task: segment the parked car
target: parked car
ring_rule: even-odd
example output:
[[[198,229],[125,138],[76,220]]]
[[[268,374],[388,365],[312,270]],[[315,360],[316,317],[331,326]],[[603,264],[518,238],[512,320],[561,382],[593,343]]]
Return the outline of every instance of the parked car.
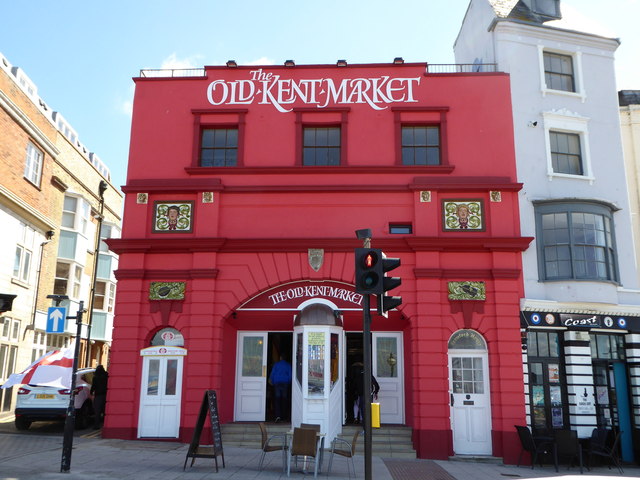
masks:
[[[18,391],[15,412],[15,425],[18,430],[27,430],[33,421],[54,420],[64,420],[69,404],[70,389],[58,389],[54,387],[33,385],[22,385]],[[93,412],[93,397],[90,392],[95,369],[82,369],[77,371],[76,378],[76,390],[74,402],[76,411],[75,424],[76,428],[82,429],[87,427]]]

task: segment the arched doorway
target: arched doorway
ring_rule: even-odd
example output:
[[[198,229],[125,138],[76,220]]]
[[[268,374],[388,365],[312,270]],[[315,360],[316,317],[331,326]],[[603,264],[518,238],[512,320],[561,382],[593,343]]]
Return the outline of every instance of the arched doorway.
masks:
[[[183,347],[184,339],[181,333],[173,328],[164,328],[156,333],[151,342],[151,346],[141,350],[139,354],[143,357],[138,432],[138,438],[178,438],[179,434],[182,385],[183,359],[187,352]]]
[[[450,407],[450,413],[454,453],[461,455],[490,455],[492,451],[491,430],[491,410],[489,386],[488,352],[485,340],[479,333],[473,330],[459,330],[452,335],[448,344]]]

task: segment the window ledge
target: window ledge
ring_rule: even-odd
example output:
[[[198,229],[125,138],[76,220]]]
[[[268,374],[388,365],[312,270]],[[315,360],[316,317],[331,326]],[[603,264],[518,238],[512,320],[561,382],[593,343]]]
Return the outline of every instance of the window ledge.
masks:
[[[580,99],[583,104],[586,100],[586,92],[572,92],[561,90],[557,90],[553,89],[543,88],[541,91],[543,97],[547,95],[556,95],[569,97],[576,98]]]
[[[568,278],[548,279],[540,279],[539,282],[542,283],[575,282],[582,283],[587,282],[605,284],[609,284],[618,287],[622,285],[619,282],[612,280],[592,278],[574,278],[566,277]]]
[[[575,180],[588,181],[592,185],[596,178],[592,176],[582,175],[564,174],[562,173],[548,172],[547,175],[550,182],[554,180],[554,178],[567,179]]]
[[[16,278],[12,278],[11,281],[11,283],[26,289],[29,289],[30,287],[31,286],[27,283],[23,281]]]
[[[302,166],[280,167],[249,167],[245,166],[237,167],[186,167],[185,172],[191,175],[220,175],[224,174],[237,175],[260,174],[266,175],[271,174],[279,175],[286,174],[317,174],[326,173],[331,174],[342,173],[347,174],[380,173],[386,174],[391,173],[417,173],[448,174],[453,172],[455,166],[449,165],[427,166],[415,166],[394,165],[390,166]]]

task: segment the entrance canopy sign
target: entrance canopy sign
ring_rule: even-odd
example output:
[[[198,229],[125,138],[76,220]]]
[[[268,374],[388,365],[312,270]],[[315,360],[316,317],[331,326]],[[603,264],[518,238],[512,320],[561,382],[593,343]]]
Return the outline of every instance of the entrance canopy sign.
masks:
[[[150,347],[140,350],[140,356],[184,356],[187,354],[187,350],[185,348],[173,346],[153,346],[155,347]]]
[[[356,293],[352,284],[330,281],[300,281],[281,285],[261,293],[243,304],[238,310],[298,310],[301,304],[312,299],[322,298],[329,301],[341,310],[362,310],[363,295]]]

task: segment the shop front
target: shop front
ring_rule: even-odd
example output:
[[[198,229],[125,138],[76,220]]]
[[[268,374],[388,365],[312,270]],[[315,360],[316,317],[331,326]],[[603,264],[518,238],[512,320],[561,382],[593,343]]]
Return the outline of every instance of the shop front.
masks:
[[[640,357],[637,348],[640,337],[640,317],[612,311],[570,313],[564,309],[562,313],[545,311],[521,311],[521,324],[523,331],[523,352],[526,358],[525,369],[528,386],[527,404],[530,424],[534,432],[547,434],[558,429],[570,429],[578,431],[578,437],[589,438],[593,429],[597,427],[621,433],[620,445],[622,460],[630,462],[639,457],[638,414],[640,407],[638,396],[634,393],[640,384],[639,372],[636,365]]]

